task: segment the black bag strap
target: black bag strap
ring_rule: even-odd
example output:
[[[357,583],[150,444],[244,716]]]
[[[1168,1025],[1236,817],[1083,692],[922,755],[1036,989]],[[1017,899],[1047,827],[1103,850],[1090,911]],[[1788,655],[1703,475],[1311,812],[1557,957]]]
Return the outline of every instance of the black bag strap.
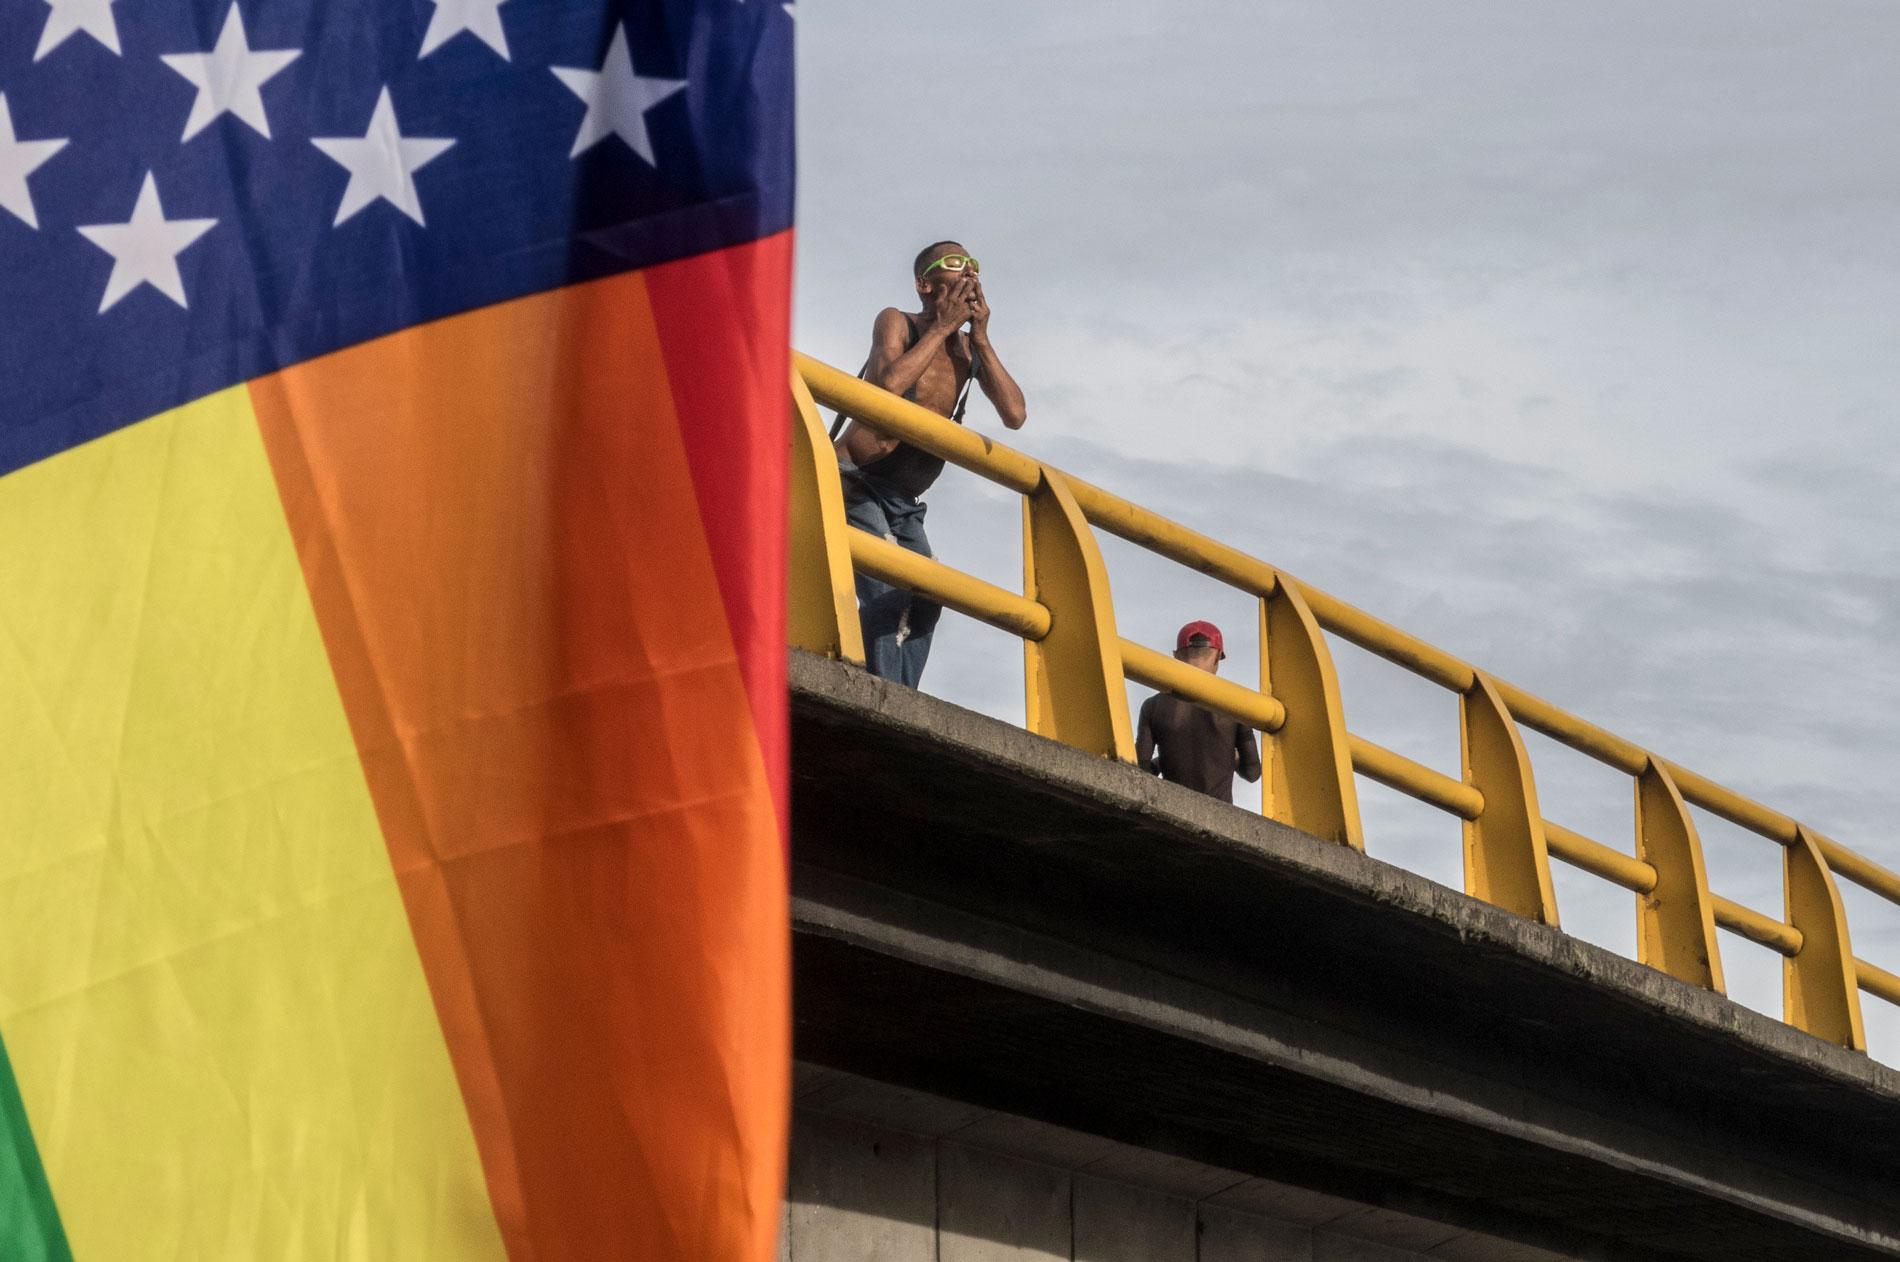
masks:
[[[841,411],[836,413],[829,431],[829,439],[834,443],[838,440],[850,418]],[[870,361],[868,357],[864,364],[857,373],[858,379],[863,380],[867,372]]]
[[[962,424],[972,387],[976,379],[979,353],[972,342],[970,349],[971,361],[971,373],[960,390],[951,418],[956,424]],[[841,411],[836,414],[829,432],[829,439],[835,444],[850,418]],[[906,319],[907,333],[906,352],[916,344],[916,331],[907,314]],[[856,375],[861,380],[866,378],[870,361],[868,357]]]
[[[979,353],[972,340],[969,350],[971,362],[971,371],[960,391],[951,418],[956,424],[962,424],[969,397],[977,377]]]

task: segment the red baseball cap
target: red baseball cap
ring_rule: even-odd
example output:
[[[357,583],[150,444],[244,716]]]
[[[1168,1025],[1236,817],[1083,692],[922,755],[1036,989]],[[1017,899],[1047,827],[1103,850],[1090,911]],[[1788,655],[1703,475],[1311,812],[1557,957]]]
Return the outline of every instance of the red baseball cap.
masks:
[[[1201,637],[1210,645],[1219,651],[1220,659],[1225,657],[1223,636],[1219,628],[1210,622],[1203,620],[1194,620],[1182,626],[1177,634],[1176,651],[1189,648],[1196,637]]]

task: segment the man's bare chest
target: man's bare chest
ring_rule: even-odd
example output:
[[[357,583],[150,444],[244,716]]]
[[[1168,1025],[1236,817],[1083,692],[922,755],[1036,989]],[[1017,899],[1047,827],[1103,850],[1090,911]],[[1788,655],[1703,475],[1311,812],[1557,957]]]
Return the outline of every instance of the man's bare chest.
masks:
[[[960,392],[973,371],[967,352],[960,347],[954,350],[947,348],[932,358],[917,381],[912,398],[919,404],[944,415],[950,415]]]

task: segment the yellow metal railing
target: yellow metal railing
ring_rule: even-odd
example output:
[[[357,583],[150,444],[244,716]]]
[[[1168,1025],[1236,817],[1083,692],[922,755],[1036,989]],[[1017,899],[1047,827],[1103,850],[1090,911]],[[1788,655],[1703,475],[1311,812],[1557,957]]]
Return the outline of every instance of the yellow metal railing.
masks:
[[[1462,820],[1466,892],[1545,924],[1559,924],[1549,865],[1553,857],[1638,894],[1638,960],[1678,978],[1723,993],[1718,926],[1770,948],[1783,956],[1784,1020],[1823,1039],[1864,1052],[1861,990],[1900,1005],[1900,976],[1853,956],[1837,875],[1900,906],[1900,876],[1783,815],[1517,688],[1276,568],[806,356],[794,354],[790,633],[793,645],[862,664],[864,656],[853,585],[855,569],[1023,638],[1027,728],[1098,755],[1134,761],[1125,679],[1164,689],[1233,716],[1263,733],[1263,812],[1295,828],[1363,851],[1355,772],[1439,808]],[[1018,595],[846,525],[839,471],[817,408],[821,402],[1023,496],[1025,587]],[[1258,691],[1205,673],[1119,635],[1095,528],[1245,591],[1259,602],[1261,656]],[[1459,695],[1463,776],[1454,779],[1347,731],[1325,632],[1339,636]],[[1542,817],[1520,723],[1632,777],[1636,807],[1634,857]],[[1690,805],[1707,810],[1782,845],[1785,921],[1768,916],[1711,892]]]

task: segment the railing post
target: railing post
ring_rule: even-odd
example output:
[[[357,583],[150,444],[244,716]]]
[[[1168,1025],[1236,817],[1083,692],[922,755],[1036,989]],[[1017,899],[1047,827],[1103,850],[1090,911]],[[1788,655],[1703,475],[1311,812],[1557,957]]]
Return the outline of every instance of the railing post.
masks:
[[[1090,528],[1060,473],[1044,466],[1038,489],[1024,500],[1025,593],[1051,610],[1051,633],[1041,642],[1024,640],[1027,722],[1029,730],[1095,754],[1133,762],[1134,754],[1120,646],[1105,567]]]
[[[1827,863],[1809,829],[1798,826],[1796,840],[1784,849],[1784,884],[1787,921],[1802,933],[1802,948],[1795,956],[1784,958],[1784,1020],[1808,1033],[1856,1051],[1866,1051],[1857,973],[1845,912]]]
[[[1489,677],[1476,671],[1473,682],[1460,699],[1463,778],[1483,794],[1484,807],[1480,816],[1463,824],[1466,885],[1468,894],[1554,928],[1560,923],[1550,873],[1546,841],[1529,758],[1516,725]]]
[[[815,401],[796,368],[791,373],[792,408],[789,486],[788,640],[794,646],[862,665],[865,659],[843,503],[842,486],[837,463]]]
[[[1297,829],[1363,851],[1364,847],[1354,774],[1335,669],[1320,628],[1297,587],[1283,577],[1260,603],[1260,689],[1283,703],[1287,719],[1277,732],[1262,734],[1265,757],[1262,810],[1265,815]]]
[[[1705,864],[1698,834],[1686,804],[1672,778],[1654,757],[1634,781],[1636,814],[1636,856],[1652,866],[1658,878],[1651,892],[1638,895],[1638,961],[1682,980],[1725,995],[1725,983]]]

